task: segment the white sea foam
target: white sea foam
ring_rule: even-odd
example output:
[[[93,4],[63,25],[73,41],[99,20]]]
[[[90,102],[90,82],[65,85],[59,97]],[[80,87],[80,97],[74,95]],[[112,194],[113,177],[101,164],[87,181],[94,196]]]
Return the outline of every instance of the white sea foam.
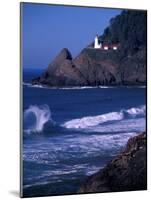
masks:
[[[24,160],[31,162],[35,162],[41,164],[48,164],[52,166],[53,165],[54,167],[59,165],[59,164],[62,160],[66,160],[65,172],[71,170],[81,170],[87,168],[86,164],[93,161],[91,160],[101,156],[102,157],[109,153],[111,155],[109,156],[114,156],[117,152],[120,149],[125,145],[128,139],[137,134],[134,132],[127,132],[129,133],[105,134],[93,134],[89,135],[83,134],[72,136],[73,137],[66,135],[65,137],[64,135],[60,136],[60,142],[56,144],[56,140],[53,140],[53,138],[47,139],[49,140],[44,142],[46,143],[39,144],[39,143],[32,144],[32,149],[28,149],[29,145],[24,144]],[[71,162],[67,162],[72,158],[79,160],[80,162],[78,165],[76,162],[74,166]],[[57,166],[56,169],[57,170],[52,171],[53,175],[58,175],[57,169]],[[81,159],[87,161],[81,163]],[[57,147],[61,145],[61,150]],[[44,147],[45,145],[45,149],[41,149],[43,145]],[[33,152],[33,149],[37,149],[36,151],[34,150]],[[72,165],[72,168],[69,166]],[[71,148],[71,144],[73,145]],[[63,170],[62,173],[63,175]]]
[[[71,90],[86,89],[90,89],[97,88],[99,87],[91,86],[93,87],[89,86],[84,86],[78,87],[80,86],[70,87],[50,87],[42,85],[36,84],[32,85],[34,84],[28,83],[23,82],[23,85],[28,86],[26,87],[37,88],[50,89],[54,89],[67,90]]]
[[[117,132],[121,133],[123,132],[127,132],[131,131],[139,133],[140,132],[144,131],[146,129],[145,127],[145,123],[146,123],[144,118],[140,118],[136,119],[129,119],[125,120],[127,119],[121,121],[117,121],[116,123],[107,124],[103,124],[93,127],[89,127],[85,129],[83,129],[81,130],[88,133],[89,132],[93,132],[104,133],[108,132],[112,133],[117,131]]]
[[[28,87],[37,88],[49,89],[53,89],[68,90],[77,90],[88,89],[103,88],[115,88],[113,87],[118,88],[115,86],[78,86],[64,87],[51,87],[44,85],[46,86],[38,84],[34,84],[34,85],[30,83],[23,82],[23,86],[24,85]]]
[[[95,86],[75,86],[67,87],[69,86],[61,87],[57,87],[53,86],[55,87],[50,87],[45,85],[35,84],[34,85],[30,83],[23,82],[23,86],[24,85],[28,87],[36,88],[49,89],[53,89],[68,90],[75,90],[90,89],[96,89],[96,88],[101,89],[116,88],[114,89],[121,87],[119,86],[105,86],[101,85]],[[146,88],[146,86],[121,86],[124,88]]]
[[[97,86],[100,88],[104,88],[102,89],[109,88],[117,88],[117,86]]]
[[[81,118],[75,119],[73,119],[62,124],[63,127],[70,129],[85,129],[90,127],[94,127],[98,125],[102,124],[106,122],[119,121],[128,118],[132,119],[130,118],[144,117],[146,112],[146,108],[145,106],[141,106],[139,107],[133,108],[126,110],[124,110],[124,109],[119,112],[111,112],[100,115],[94,116],[89,116]]]
[[[125,86],[128,88],[146,88],[146,85],[141,85],[143,86]]]
[[[31,88],[38,88],[49,89],[50,87],[45,86],[37,84],[34,84],[34,85],[30,83],[23,82],[23,85]]]
[[[94,116],[90,117],[92,116],[85,117],[78,119],[74,119],[67,122],[63,124],[64,127],[69,128],[77,128],[75,129],[82,128],[87,128],[87,127],[99,125],[101,123],[108,122],[106,121],[121,120],[123,117],[123,113],[113,112],[109,113],[102,115]]]
[[[31,83],[29,83],[23,82],[23,85],[26,86],[31,86]]]
[[[31,131],[35,131],[39,132],[43,130],[44,124],[49,121],[52,121],[51,117],[51,113],[49,108],[48,105],[43,105],[39,106],[35,105],[31,105],[30,107],[29,105],[29,108],[25,110],[24,115],[24,119],[25,131],[29,132]]]
[[[146,106],[144,105],[139,107],[128,109],[129,110],[124,110],[122,111],[128,114],[132,117],[143,116],[145,116],[146,110]]]

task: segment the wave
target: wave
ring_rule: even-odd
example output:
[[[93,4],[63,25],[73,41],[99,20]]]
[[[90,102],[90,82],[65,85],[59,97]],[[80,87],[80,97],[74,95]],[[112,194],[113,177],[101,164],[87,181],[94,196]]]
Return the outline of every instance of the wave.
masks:
[[[53,89],[68,90],[75,90],[84,89],[88,89],[103,88],[107,88],[105,87],[91,86],[82,86],[68,87],[54,87],[56,86],[52,87],[51,85],[51,87],[43,85],[38,84],[34,84],[34,85],[30,83],[23,82],[23,85],[28,87],[37,88],[49,89]]]
[[[33,88],[37,88],[50,89],[50,87],[45,86],[37,84],[34,84],[34,85],[30,83],[23,82],[23,85],[29,87]]]
[[[53,89],[68,90],[75,90],[90,89],[98,89],[102,88],[100,89],[111,88],[117,88],[117,86],[78,86],[64,87],[54,87],[56,86],[52,87],[52,86],[50,87],[45,85],[35,84],[34,85],[30,83],[23,82],[23,85],[28,87],[37,88],[49,89]]]
[[[24,132],[28,133],[35,132],[41,132],[44,130],[45,133],[50,133],[50,129],[52,132],[57,133],[61,131],[65,131],[65,129],[77,129],[81,130],[81,129],[94,131],[95,130],[97,132],[106,129],[110,130],[110,128],[113,132],[113,127],[112,127],[108,126],[111,124],[113,126],[113,122],[118,122],[122,123],[123,119],[125,119],[132,120],[137,118],[139,119],[144,117],[146,113],[146,109],[145,105],[139,107],[135,107],[125,110],[127,109],[122,109],[121,111],[117,112],[111,112],[95,116],[88,116],[76,119],[73,119],[66,122],[62,124],[57,126],[57,124],[53,121],[51,116],[51,112],[48,105],[38,105],[40,106],[34,105],[30,105],[24,112],[24,120],[23,124],[24,128]],[[131,126],[127,123],[133,123],[131,122],[126,122],[125,120],[125,124],[121,124],[125,131],[125,127]],[[138,129],[138,125],[132,124],[131,130],[133,128]],[[140,121],[139,123],[142,127],[144,123],[144,122]],[[116,123],[117,126],[121,127],[121,125],[120,125]],[[61,128],[65,128],[64,130]]]
[[[96,86],[75,86],[71,87],[73,86],[69,87],[50,87],[45,85],[35,84],[34,85],[30,83],[23,82],[23,85],[28,87],[35,88],[49,89],[53,89],[68,90],[76,90],[91,89],[106,89],[115,88],[115,89],[120,87],[125,88],[146,88],[146,86],[100,86],[102,85]]]
[[[126,110],[124,109],[123,109],[119,112],[111,112],[100,115],[94,116],[89,116],[77,119],[75,119],[65,122],[62,126],[68,129],[85,129],[91,127],[97,126],[98,125],[115,121],[119,121],[125,119],[131,119],[135,118],[144,117],[146,113],[146,109],[145,105],[138,107],[134,107]]]
[[[23,85],[26,86],[31,86],[31,83],[23,82]]]
[[[51,123],[53,122],[51,116],[51,112],[48,105],[39,105],[41,106],[34,105],[30,105],[29,108],[24,111],[24,131],[29,133],[32,132],[41,132],[43,130],[44,126],[47,122],[51,122]]]
[[[146,88],[146,85],[142,85],[140,86],[125,86],[128,88]]]

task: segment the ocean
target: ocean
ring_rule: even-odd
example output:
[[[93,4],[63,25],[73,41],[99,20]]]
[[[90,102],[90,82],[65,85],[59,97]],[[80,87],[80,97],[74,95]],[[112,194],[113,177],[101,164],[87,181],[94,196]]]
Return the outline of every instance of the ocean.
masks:
[[[79,187],[88,177],[102,168],[123,149],[129,138],[141,132],[146,130],[146,87],[95,87],[55,88],[51,89],[47,87],[33,86],[30,83],[31,79],[41,74],[41,70],[28,69],[23,71],[23,156],[23,193],[24,197],[53,195],[72,194],[78,193]]]

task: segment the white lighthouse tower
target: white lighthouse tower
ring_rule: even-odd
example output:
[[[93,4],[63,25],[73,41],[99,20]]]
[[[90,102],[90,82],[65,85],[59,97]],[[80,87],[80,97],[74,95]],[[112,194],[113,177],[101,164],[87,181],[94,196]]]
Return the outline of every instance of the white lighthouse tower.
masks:
[[[97,34],[94,41],[94,47],[95,49],[99,49],[102,48],[102,44],[100,43],[99,45],[99,39]]]

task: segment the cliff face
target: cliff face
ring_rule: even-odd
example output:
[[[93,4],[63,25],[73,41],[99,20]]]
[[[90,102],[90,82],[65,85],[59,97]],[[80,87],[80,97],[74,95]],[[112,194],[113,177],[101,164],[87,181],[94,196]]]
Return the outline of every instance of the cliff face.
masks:
[[[41,84],[51,86],[88,86],[109,85],[146,85],[146,51],[143,49],[132,56],[128,56],[123,58],[120,56],[118,51],[109,50],[107,51],[96,49],[86,48],[73,60],[68,58],[60,59],[58,60],[59,56],[50,64],[45,72],[42,76],[37,78],[32,81],[33,84]],[[63,52],[68,50],[63,49],[59,55]]]
[[[146,50],[143,48],[138,51],[133,55],[127,55],[123,56],[120,49],[115,51],[114,50],[110,50],[106,51],[104,50],[87,48],[82,51],[74,60],[75,65],[83,75],[87,82],[87,84],[94,85],[142,85],[146,84]]]
[[[72,60],[72,58],[71,54],[68,49],[64,48],[55,59],[54,59],[52,63],[51,62],[43,75],[37,78],[32,80],[32,83],[35,84],[41,84],[51,86],[68,86],[81,85],[85,85],[85,80],[80,72],[75,66]]]
[[[102,192],[125,191],[138,190],[143,190],[147,189],[147,179],[146,174],[147,176],[146,161],[146,133],[143,133],[130,139],[129,140],[126,146],[124,151],[113,159],[112,161],[108,163],[106,167],[105,167],[95,174],[89,177],[86,181],[81,187],[79,192],[81,193]]]
[[[77,57],[73,59],[71,54],[68,49],[63,49],[59,54],[54,60],[48,67],[43,75],[37,78],[32,81],[33,84],[41,84],[51,86],[87,86],[110,85],[146,85],[146,11],[123,11],[120,15],[112,19],[111,18],[110,26],[106,28],[102,36],[99,37],[103,42],[111,45],[117,43],[119,46],[118,50],[113,50],[111,49],[107,51],[93,48],[93,43],[86,48],[83,49]]]

